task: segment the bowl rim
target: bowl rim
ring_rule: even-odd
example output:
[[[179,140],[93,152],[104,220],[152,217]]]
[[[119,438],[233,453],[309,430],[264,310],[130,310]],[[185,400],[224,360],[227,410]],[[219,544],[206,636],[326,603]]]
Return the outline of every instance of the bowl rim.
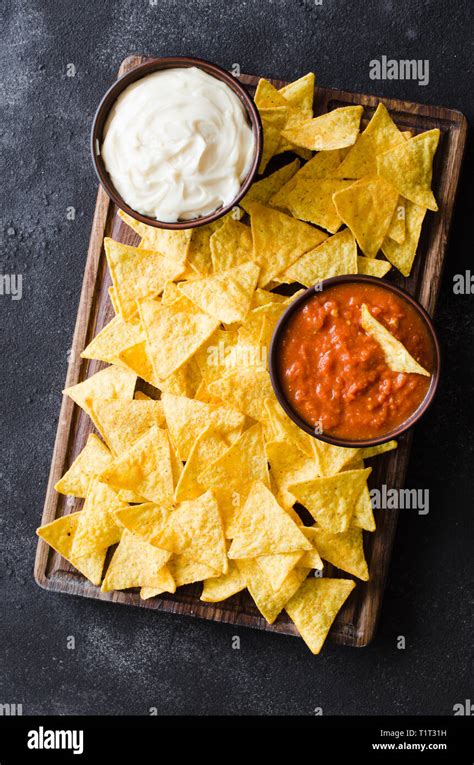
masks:
[[[236,206],[249,190],[257,174],[263,150],[263,128],[258,110],[253,100],[239,80],[219,65],[204,59],[185,56],[170,56],[168,57],[152,58],[135,67],[116,80],[108,89],[102,98],[97,108],[93,119],[90,138],[90,149],[94,168],[99,181],[109,197],[118,207],[139,222],[158,228],[170,230],[181,230],[199,227],[219,219]],[[243,105],[250,123],[255,140],[255,148],[251,165],[238,193],[230,204],[221,207],[208,215],[184,221],[170,222],[159,221],[138,212],[129,206],[115,188],[105,167],[101,154],[102,135],[104,127],[113,104],[125,89],[134,82],[153,72],[173,68],[187,68],[195,66],[228,85],[237,96]]]
[[[439,383],[441,367],[441,353],[439,341],[431,318],[418,301],[397,285],[383,281],[378,277],[362,274],[348,274],[324,279],[308,288],[291,303],[279,319],[272,336],[269,354],[269,370],[272,386],[278,400],[285,412],[298,427],[313,437],[332,445],[349,448],[365,448],[382,444],[399,437],[413,426],[425,413],[432,403]],[[316,432],[305,420],[296,413],[288,401],[281,386],[278,365],[279,343],[283,332],[289,320],[298,309],[313,296],[335,285],[349,282],[374,284],[394,293],[411,304],[425,323],[433,344],[434,358],[434,367],[431,377],[430,385],[424,398],[408,418],[385,434],[378,436],[359,440],[347,439]]]

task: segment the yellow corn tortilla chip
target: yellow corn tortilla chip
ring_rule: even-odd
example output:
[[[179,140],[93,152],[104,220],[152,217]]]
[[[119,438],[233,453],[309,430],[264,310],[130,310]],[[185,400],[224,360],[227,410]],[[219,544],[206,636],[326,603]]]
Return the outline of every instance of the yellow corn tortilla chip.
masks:
[[[210,567],[219,573],[227,573],[228,567],[224,531],[218,505],[213,492],[209,490],[196,499],[182,502],[175,507],[166,519],[166,523],[153,539],[153,544],[174,554],[183,554],[190,559]]]
[[[285,296],[261,288],[257,288],[252,298],[251,309],[266,305],[273,303],[281,303],[285,301]]]
[[[302,453],[295,445],[286,441],[269,441],[265,446],[267,458],[270,465],[271,473],[283,502],[284,507],[293,506],[296,501],[296,497],[288,490],[288,486],[294,483],[300,483],[318,476],[318,467],[316,461]]]
[[[246,585],[244,580],[235,562],[229,560],[229,565],[228,572],[217,577],[210,578],[205,580],[202,592],[200,599],[205,602],[214,603],[222,601],[232,596],[245,589]]]
[[[280,133],[278,144],[273,154],[278,154],[290,150],[294,151],[307,160],[310,155],[307,149],[302,149],[296,146],[290,141],[282,137],[281,132],[284,128],[288,128],[299,125],[303,121],[308,118],[300,108],[291,104],[270,82],[262,78],[258,83],[254,99],[262,119],[262,125],[266,119],[271,120],[271,124],[278,129]],[[284,115],[284,119],[278,118],[278,122],[274,115],[281,111]]]
[[[273,433],[273,440],[286,442],[286,441],[294,445],[310,459],[314,459],[314,455],[313,438],[300,429],[286,414],[272,392],[272,396],[268,398],[264,401],[264,407],[267,413],[270,426]]]
[[[368,569],[364,554],[362,529],[358,528],[350,527],[347,531],[339,534],[335,534],[321,528],[314,528],[314,544],[320,555],[323,559],[340,569],[357,577],[364,581],[369,579]]]
[[[184,397],[179,397],[166,393],[162,398],[164,412],[171,439],[176,449],[180,459],[184,461],[188,459],[193,445],[199,435],[206,426],[210,424],[223,436],[229,446],[239,438],[245,419],[243,414],[225,406],[215,406]]]
[[[119,217],[137,233],[142,238],[141,247],[161,253],[166,258],[176,261],[177,263],[184,264],[187,258],[193,229],[177,230],[168,230],[146,225],[136,220],[120,210],[118,213]]]
[[[224,272],[182,283],[178,286],[181,292],[204,312],[218,321],[229,324],[243,321],[249,310],[253,293],[256,287],[260,269],[255,263],[249,261]]]
[[[145,401],[114,399],[92,399],[89,405],[93,414],[94,421],[112,453],[117,456],[128,450],[147,430],[155,425],[161,427],[165,425],[165,420],[161,401],[149,400]]]
[[[317,569],[318,571],[322,571],[324,567],[323,561],[322,561],[318,551],[315,546],[315,534],[316,526],[310,527],[302,526],[301,528],[306,537],[311,543],[313,547],[310,551],[306,551],[299,562],[299,566],[304,568]]]
[[[237,331],[229,331],[218,328],[209,339],[196,353],[194,357],[199,367],[202,378],[207,384],[212,381],[221,377],[228,371],[233,362],[230,356],[233,348],[237,342],[238,336]]]
[[[159,578],[160,582],[158,587],[142,587],[140,590],[140,598],[144,600],[154,597],[163,593],[163,592],[174,593],[176,590],[177,585],[172,575],[168,565],[162,567],[159,573]]]
[[[367,484],[365,484],[357,500],[352,518],[351,525],[357,527],[370,531],[375,531],[376,526],[369,489]]]
[[[296,593],[286,605],[285,609],[298,630],[301,636],[313,654],[319,654],[333,621],[350,593],[355,588],[355,583],[351,580],[344,579],[312,578],[305,581]]]
[[[403,243],[399,244],[389,238],[385,239],[382,245],[382,251],[389,261],[405,276],[409,276],[416,253],[421,231],[422,225],[427,209],[409,201],[406,201],[405,238]]]
[[[172,471],[169,440],[167,431],[154,426],[146,431],[128,450],[120,454],[99,476],[101,481],[116,489],[123,489],[132,491],[150,501],[158,503],[163,499],[172,495],[174,490],[174,484]]]
[[[175,502],[194,499],[204,493],[205,488],[199,481],[199,476],[205,469],[210,464],[216,461],[228,448],[227,443],[219,431],[217,431],[213,425],[208,425],[199,435],[192,447],[187,461],[176,487],[174,496]]]
[[[431,188],[433,158],[438,145],[440,134],[439,129],[433,129],[420,134],[406,141],[377,157],[377,171],[380,176],[397,189],[402,196],[416,204],[434,211],[439,210]]]
[[[90,401],[96,398],[118,398],[131,400],[133,398],[137,377],[133,372],[112,365],[98,372],[82,382],[64,389],[63,393],[65,393],[92,418],[90,407]]]
[[[108,291],[109,296],[115,315],[119,314],[119,308],[117,299],[114,286],[113,285],[109,286]]]
[[[333,195],[353,185],[351,181],[329,178],[318,179],[306,178],[301,178],[295,184],[292,190],[288,192],[286,206],[294,217],[320,226],[331,233],[337,232],[341,225],[342,220],[333,200]]]
[[[300,167],[300,161],[296,158],[294,161],[277,170],[265,178],[253,184],[245,196],[239,203],[242,208],[247,212],[249,203],[253,202],[257,202],[266,206],[272,197],[296,174]]]
[[[260,567],[256,559],[246,559],[237,561],[238,568],[257,607],[269,624],[273,623],[286,604],[299,588],[307,575],[308,569],[296,568],[291,571],[278,591],[274,591],[266,576]]]
[[[326,476],[333,475],[339,472],[349,464],[357,455],[359,450],[355,448],[340,447],[322,441],[318,439],[312,439],[311,444],[313,451],[313,455],[318,465],[319,472],[321,476]]]
[[[159,386],[163,394],[168,393],[174,395],[193,398],[201,382],[202,378],[196,355],[194,355],[180,367],[166,378],[166,380],[160,381]]]
[[[77,557],[85,555],[102,550],[119,541],[123,531],[123,527],[115,514],[126,505],[118,496],[114,490],[102,483],[98,479],[94,479],[89,487],[83,509],[80,514],[79,521],[73,543],[72,554]]]
[[[361,274],[365,274],[382,278],[386,275],[391,268],[391,264],[387,261],[373,258],[368,258],[364,256],[357,256],[357,272]]]
[[[364,304],[361,308],[361,325],[366,332],[380,345],[384,354],[386,362],[392,371],[403,373],[415,373],[430,377],[430,373],[421,366],[410,354],[403,344],[372,316],[368,307]]]
[[[166,283],[179,277],[184,270],[181,265],[157,252],[133,247],[116,242],[109,238],[104,238],[104,247],[120,313],[123,319],[128,319],[136,313],[138,306],[137,301],[147,298],[155,297],[161,293]]]
[[[278,553],[287,553],[311,549],[311,545],[295,522],[278,503],[272,493],[263,482],[255,481],[251,487],[238,521],[237,533],[233,539],[228,553],[229,559],[246,558],[274,555]]]
[[[164,580],[161,571],[170,558],[172,553],[157,548],[144,541],[137,536],[125,529],[111,560],[102,584],[101,591],[106,592],[113,590],[121,590],[136,587],[160,588],[163,584],[167,585],[166,569]],[[176,589],[174,585],[174,589],[168,590],[173,593]]]
[[[168,566],[177,587],[220,576],[216,571],[209,566],[192,560],[183,555],[173,555]]]
[[[406,227],[405,223],[406,219],[406,201],[400,195],[389,227],[387,231],[387,237],[400,244],[404,242],[406,234]]]
[[[56,483],[54,487],[56,491],[62,494],[85,498],[91,479],[96,477],[112,460],[112,456],[109,450],[95,434],[89,434],[85,447],[83,449],[60,480]]]
[[[162,500],[159,505],[149,502],[133,506],[127,505],[117,511],[116,516],[124,528],[128,530],[150,544],[163,527],[173,508],[172,499],[169,497]]]
[[[392,440],[376,446],[369,447],[365,447],[358,450],[359,454],[362,459],[369,459],[380,454],[396,449],[398,445],[397,441],[392,439]]]
[[[307,287],[312,286],[321,280],[335,276],[354,273],[358,273],[357,260],[357,246],[352,232],[348,229],[344,230],[326,239],[317,247],[303,255],[282,274],[278,277],[288,283],[297,282]]]
[[[289,489],[306,508],[320,526],[335,533],[346,531],[349,527],[357,500],[365,485],[372,468],[367,468],[363,470],[353,470],[330,476],[317,478],[296,484],[290,484]]]
[[[322,242],[322,232],[303,222],[295,219],[281,212],[254,202],[249,205],[250,210],[253,241],[253,259],[262,269],[259,281],[259,286],[264,287],[278,274],[283,271],[306,252]]]
[[[81,556],[75,556],[72,551],[75,536],[82,510],[59,518],[37,529],[36,534],[45,541],[58,553],[67,560],[81,573],[95,585],[100,585],[106,554],[106,548]]]
[[[233,371],[221,378],[209,384],[208,388],[211,394],[216,396],[233,408],[257,420],[261,418],[264,400],[274,393],[273,391],[268,371],[251,367],[244,367]]]
[[[361,133],[336,171],[336,178],[360,179],[367,175],[375,175],[377,171],[376,156],[395,147],[406,140],[391,118],[385,106],[380,102],[375,112],[364,131]]]
[[[298,146],[315,151],[340,149],[354,144],[359,133],[359,125],[363,110],[363,106],[349,106],[339,108],[282,131],[283,137]]]
[[[289,108],[284,106],[260,109],[260,113],[263,131],[263,147],[262,154],[258,170],[258,174],[262,174],[265,170],[270,160],[284,148],[284,143],[281,137],[281,131],[288,119]]]
[[[368,257],[375,257],[382,245],[398,202],[398,192],[381,178],[371,177],[354,183],[345,189],[334,194],[334,203],[338,213],[344,222],[352,231],[363,253]]]
[[[114,363],[121,367],[120,353],[124,350],[141,342],[144,341],[144,335],[139,324],[131,321],[125,322],[119,314],[100,331],[80,354],[82,358],[97,359],[109,363]]]
[[[314,73],[310,72],[304,76],[279,89],[279,92],[291,106],[297,109],[305,119],[313,117],[313,102],[315,82],[315,77]]]
[[[252,259],[252,236],[250,227],[230,218],[214,233],[210,239],[210,244],[213,272],[218,273],[234,268],[247,262]]]
[[[161,379],[165,379],[184,364],[212,334],[220,322],[201,311],[192,312],[182,309],[177,305],[165,306],[154,300],[147,300],[140,304],[140,315],[146,336],[147,350],[152,362],[155,375]]]
[[[341,150],[319,152],[314,156],[300,168],[296,174],[279,190],[270,198],[269,202],[270,206],[288,208],[288,200],[290,193],[299,182],[303,180],[309,180],[329,178],[335,177],[335,172],[341,161]]]
[[[194,228],[188,253],[188,261],[197,274],[202,275],[206,275],[212,271],[210,240],[213,234],[224,224],[221,222],[226,220],[227,216],[224,217],[218,221]]]
[[[146,341],[144,340],[134,345],[129,347],[121,351],[118,356],[118,363],[134,373],[141,378],[155,387],[160,388],[161,382],[155,375],[152,364],[146,349]]]
[[[270,583],[272,588],[276,593],[280,590],[289,575],[301,561],[306,553],[301,550],[296,552],[271,554],[272,555],[263,555],[256,557],[257,563]]]

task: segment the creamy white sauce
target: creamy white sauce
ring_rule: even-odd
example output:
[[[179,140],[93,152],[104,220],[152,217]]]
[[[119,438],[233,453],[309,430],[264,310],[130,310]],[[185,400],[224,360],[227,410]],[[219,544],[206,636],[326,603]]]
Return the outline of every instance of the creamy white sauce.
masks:
[[[165,222],[193,219],[210,213],[234,200],[248,172],[254,152],[254,136],[241,101],[226,84],[195,67],[168,69],[147,75],[124,90],[112,108],[106,123],[101,151],[105,166],[116,189],[128,205],[138,212]]]

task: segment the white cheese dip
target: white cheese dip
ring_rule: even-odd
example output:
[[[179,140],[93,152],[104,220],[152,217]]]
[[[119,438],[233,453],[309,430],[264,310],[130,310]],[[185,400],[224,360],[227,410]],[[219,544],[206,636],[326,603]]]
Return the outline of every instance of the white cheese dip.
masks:
[[[248,172],[254,152],[254,137],[243,105],[236,95],[226,84],[196,67],[162,70],[143,77],[124,90],[113,106],[106,122],[101,150],[104,163],[113,184],[126,203],[137,212],[164,222],[187,220],[206,215],[232,202]]]

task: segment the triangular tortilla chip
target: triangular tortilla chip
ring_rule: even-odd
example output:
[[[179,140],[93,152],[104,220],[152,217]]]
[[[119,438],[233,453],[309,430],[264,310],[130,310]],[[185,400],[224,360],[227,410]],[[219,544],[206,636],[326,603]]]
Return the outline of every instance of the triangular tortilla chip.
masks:
[[[246,585],[237,565],[234,561],[229,561],[229,565],[228,572],[217,577],[210,578],[205,580],[204,585],[200,599],[205,602],[213,603],[222,601],[245,589]]]
[[[72,550],[75,536],[82,512],[81,511],[56,519],[56,520],[37,529],[36,534],[45,541],[58,553],[67,560],[81,573],[95,585],[100,585],[102,573],[106,555],[106,548],[81,556],[74,556]]]
[[[416,253],[423,222],[427,209],[409,201],[406,201],[405,236],[403,243],[399,244],[388,238],[385,239],[382,245],[382,251],[387,258],[405,277],[409,276]]]
[[[313,102],[315,82],[315,77],[314,73],[310,72],[309,73],[279,89],[279,92],[291,106],[297,109],[305,119],[313,117]]]
[[[315,530],[320,527],[312,527],[302,526],[302,531],[313,546],[312,550],[305,552],[300,560],[298,565],[304,568],[305,567],[322,571],[324,567],[323,562],[315,546]]]
[[[330,444],[319,439],[312,439],[311,443],[313,448],[313,454],[318,466],[321,476],[326,476],[333,475],[339,472],[353,460],[357,455],[359,451],[357,448],[340,447],[335,445]]]
[[[165,381],[160,381],[159,387],[163,394],[168,393],[173,395],[182,396],[193,398],[202,380],[202,376],[197,361],[196,353],[179,368],[168,376]]]
[[[205,487],[199,481],[199,476],[208,465],[213,463],[228,449],[228,445],[221,433],[215,429],[213,425],[208,425],[200,434],[193,445],[190,453],[175,490],[174,500],[177,502],[194,499],[201,495],[205,491]]]
[[[305,455],[293,444],[286,441],[272,441],[266,443],[265,447],[268,460],[270,464],[271,474],[275,481],[280,495],[282,498],[285,507],[294,505],[296,501],[296,497],[287,489],[289,485],[306,481],[318,477],[318,466],[315,460]]]
[[[253,259],[262,269],[259,281],[259,286],[264,287],[278,274],[283,271],[306,252],[322,242],[322,233],[313,227],[277,211],[254,202],[249,205],[250,210],[253,242]]]
[[[107,444],[116,457],[129,449],[147,430],[155,425],[161,427],[165,425],[165,420],[161,401],[150,400],[146,401],[111,399],[94,399],[89,402],[94,421]]]
[[[97,359],[109,363],[114,363],[121,366],[120,353],[131,346],[144,341],[144,335],[139,323],[131,321],[124,321],[119,314],[100,331],[80,354],[82,358]]]
[[[270,198],[269,202],[270,206],[287,208],[289,196],[294,187],[302,180],[315,179],[334,178],[336,169],[340,165],[341,159],[341,151],[337,150],[320,152],[315,155],[299,169],[297,173],[278,191]]]
[[[416,204],[434,211],[439,210],[431,188],[433,158],[438,145],[440,134],[439,129],[433,129],[418,135],[377,157],[377,171],[380,176],[397,189],[402,196]]]
[[[296,568],[291,571],[278,591],[274,591],[267,577],[260,567],[256,559],[244,559],[237,562],[238,568],[257,607],[269,624],[273,623],[286,604],[299,588],[307,575],[309,569]]]
[[[159,505],[149,502],[132,506],[128,505],[117,511],[116,515],[123,527],[147,542],[151,544],[153,540],[163,527],[173,508],[171,497],[164,499]]]
[[[402,343],[387,330],[384,325],[377,321],[372,315],[365,303],[361,308],[361,325],[366,332],[379,343],[385,357],[386,362],[392,371],[403,373],[413,373],[431,377],[430,373],[421,366],[411,355]]]
[[[184,397],[180,397],[169,394],[164,394],[162,400],[165,416],[171,438],[181,460],[187,460],[193,445],[199,435],[207,425],[212,424],[217,432],[223,436],[229,446],[240,436],[245,419],[244,415],[229,407],[212,405]]]
[[[301,636],[313,654],[319,654],[331,626],[337,614],[350,593],[356,585],[352,580],[321,578],[312,578],[305,581],[296,593],[286,605],[285,609],[297,628]]]
[[[386,275],[391,268],[391,264],[387,261],[373,258],[368,258],[364,256],[357,256],[357,273],[375,276],[381,278]]]
[[[186,555],[173,555],[169,563],[169,568],[177,587],[196,582],[209,579],[213,577],[218,577],[219,575],[215,570],[208,565],[191,560]]]
[[[387,237],[400,244],[404,242],[406,234],[406,200],[400,195],[389,227],[387,231]]]
[[[160,388],[161,382],[156,376],[150,359],[147,352],[146,341],[145,340],[129,347],[120,352],[118,358],[118,363],[133,372],[139,377],[155,387]]]
[[[230,218],[214,233],[210,239],[210,243],[212,263],[214,273],[220,273],[236,267],[250,261],[252,257],[252,236],[250,227]]]
[[[357,262],[357,246],[352,232],[348,229],[344,230],[328,238],[317,247],[306,253],[287,269],[279,278],[289,283],[298,282],[307,287],[312,286],[321,280],[335,276],[354,273],[358,273]]]
[[[125,529],[111,560],[102,584],[101,591],[106,592],[113,590],[121,590],[136,587],[142,587],[159,588],[164,582],[166,586],[168,578],[165,571],[165,581],[163,578],[162,569],[171,557],[171,553],[157,548],[144,541],[137,536]],[[175,592],[175,588],[167,591]]]
[[[294,161],[277,170],[265,178],[253,184],[243,199],[239,203],[242,208],[247,212],[249,203],[253,202],[257,202],[266,206],[272,197],[292,178],[299,169],[301,162],[296,158]]]
[[[317,151],[340,149],[354,144],[359,132],[359,125],[363,110],[363,106],[350,106],[339,108],[304,122],[294,127],[285,129],[282,133],[283,137],[298,146]]]
[[[314,528],[314,544],[322,559],[323,559],[340,569],[349,573],[365,581],[369,580],[369,575],[367,565],[364,554],[362,530],[359,528],[350,527],[346,532],[335,534],[324,529],[320,528]]]
[[[115,491],[94,478],[89,487],[83,509],[80,514],[79,522],[74,540],[72,552],[75,557],[81,556],[102,550],[119,541],[123,531],[123,525],[117,520],[116,512],[126,506],[120,499]]]
[[[344,159],[335,174],[337,178],[359,179],[367,175],[373,175],[377,173],[376,156],[397,146],[405,140],[402,134],[391,118],[385,106],[380,102],[377,108],[364,131],[360,134],[357,140]]]
[[[396,190],[382,179],[376,176],[356,182],[345,189],[334,194],[334,203],[339,215],[353,233],[363,253],[368,257],[375,257],[381,246],[391,222],[398,200],[398,194]]]
[[[144,600],[154,597],[163,593],[164,592],[174,593],[177,587],[176,583],[171,573],[169,566],[165,564],[160,571],[158,576],[159,584],[157,587],[142,587],[140,590],[140,598]]]
[[[290,484],[289,489],[307,509],[319,525],[326,529],[335,533],[340,533],[347,530],[350,524],[356,502],[372,469],[368,469],[347,471],[336,475],[318,478],[296,484]]]
[[[228,555],[230,559],[245,558],[250,558],[262,555],[265,556],[307,550],[311,549],[311,545],[295,522],[278,503],[270,490],[262,482],[256,481],[252,485],[239,518],[237,532],[230,546]]]
[[[289,109],[287,106],[280,106],[266,109],[259,109],[260,113],[263,131],[263,150],[258,170],[258,174],[262,174],[265,170],[268,162],[284,148],[284,143],[281,137],[281,131],[288,119]]]
[[[85,498],[91,479],[96,477],[112,460],[112,456],[109,450],[95,434],[89,434],[85,447],[76,458],[67,471],[55,485],[54,487],[57,492],[67,495]]]
[[[253,293],[256,287],[260,269],[255,263],[249,261],[236,267],[218,274],[181,283],[179,287],[180,291],[203,311],[221,322],[229,324],[243,321],[249,310]]]
[[[294,445],[310,459],[314,459],[314,438],[298,427],[286,414],[274,395],[273,395],[264,401],[264,406],[268,416],[268,421],[273,432],[273,439],[277,441],[287,441]]]
[[[181,265],[157,252],[133,247],[116,242],[109,238],[105,238],[104,247],[118,305],[122,318],[126,320],[136,313],[138,306],[137,301],[147,298],[155,297],[161,293],[166,283],[175,279],[182,274],[183,270]]]
[[[375,531],[376,526],[369,489],[367,483],[363,488],[361,493],[358,498],[354,510],[351,525],[370,531]],[[363,468],[363,461],[359,469]]]
[[[258,564],[275,592],[279,591],[290,574],[301,561],[306,553],[303,551],[296,551],[298,552],[282,553],[267,555],[261,555],[256,558]]]
[[[219,324],[217,320],[204,313],[197,311],[193,312],[181,309],[179,305],[166,306],[154,300],[147,300],[140,304],[140,314],[147,340],[147,351],[151,359],[156,376],[161,379],[165,379],[184,364],[212,334]]]
[[[96,398],[118,398],[132,400],[137,378],[136,374],[124,369],[112,365],[98,372],[82,382],[64,389],[63,393],[67,394],[78,405],[91,417],[90,401]]]
[[[235,409],[259,421],[262,415],[264,400],[273,394],[273,390],[268,371],[252,367],[244,367],[233,371],[208,385],[209,392],[228,404]]]
[[[293,216],[322,227],[331,233],[337,232],[341,225],[341,217],[337,210],[333,200],[333,195],[351,186],[352,182],[346,180],[327,178],[320,179],[306,178],[301,178],[295,184],[287,196],[286,206]]]
[[[147,225],[140,222],[125,213],[120,209],[117,215],[140,236],[142,240],[140,246],[144,249],[152,250],[180,264],[184,264],[187,258],[191,239],[194,229],[174,230],[169,230]]]
[[[164,526],[153,539],[153,544],[175,554],[184,554],[187,558],[210,567],[219,573],[226,573],[228,569],[227,554],[222,521],[216,499],[212,491],[207,491],[194,500],[185,501],[176,506],[167,518]]]
[[[165,498],[171,496],[174,490],[174,484],[171,464],[170,449],[167,431],[154,426],[146,431],[129,449],[118,456],[100,475],[100,480],[116,489],[130,490],[150,501],[158,503]]]

